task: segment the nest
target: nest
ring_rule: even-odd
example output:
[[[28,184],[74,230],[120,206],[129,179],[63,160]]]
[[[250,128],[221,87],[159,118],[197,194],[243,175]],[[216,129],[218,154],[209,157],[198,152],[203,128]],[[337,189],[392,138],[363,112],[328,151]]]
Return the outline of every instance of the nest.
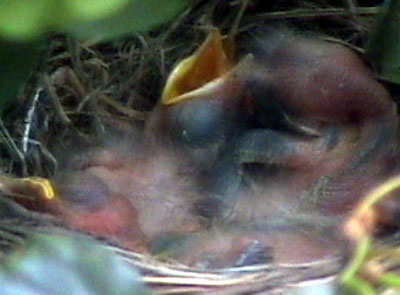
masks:
[[[51,37],[51,46],[45,61],[36,72],[20,95],[22,106],[8,113],[0,127],[4,140],[1,147],[3,172],[19,176],[38,175],[45,177],[51,176],[59,164],[55,155],[62,154],[57,143],[62,142],[69,146],[79,140],[83,146],[92,144],[104,133],[109,132],[108,126],[122,130],[133,125],[140,128],[159,97],[164,83],[174,64],[182,58],[190,54],[204,39],[208,28],[215,26],[227,33],[238,14],[240,3],[236,1],[200,1],[193,1],[193,5],[174,22],[149,33],[137,34],[127,39],[110,44],[77,43],[60,34]],[[143,281],[157,294],[284,294],[304,289],[311,285],[335,286],[346,259],[345,255],[307,264],[277,264],[273,263],[213,270],[198,270],[172,262],[162,261],[112,245],[109,241],[101,240],[102,244],[120,256],[141,273]],[[377,12],[376,7],[342,7],[316,1],[306,1],[299,6],[298,1],[290,1],[286,3],[265,4],[261,1],[252,1],[247,13],[241,19],[238,34],[244,34],[268,22],[292,24],[302,29],[324,32],[333,39],[359,50],[367,38],[372,18]],[[3,254],[24,243],[26,235],[37,232],[48,234],[56,234],[75,231],[66,227],[61,221],[50,215],[28,211],[3,195],[1,201],[6,208],[0,222]]]
[[[271,263],[211,270],[202,270],[186,266],[173,261],[164,261],[151,256],[137,253],[124,249],[103,238],[96,238],[101,246],[110,250],[140,273],[142,281],[153,290],[155,294],[288,294],[288,292],[295,292],[311,286],[321,286],[327,288],[336,288],[338,276],[344,265],[344,256],[335,256],[309,263],[281,264]],[[79,235],[86,234],[69,228],[61,221],[53,216],[29,211],[7,198],[2,197],[0,201],[8,216],[4,215],[0,223],[1,247],[3,255],[7,254],[11,250],[24,246],[27,236],[34,234],[43,234],[53,236]]]

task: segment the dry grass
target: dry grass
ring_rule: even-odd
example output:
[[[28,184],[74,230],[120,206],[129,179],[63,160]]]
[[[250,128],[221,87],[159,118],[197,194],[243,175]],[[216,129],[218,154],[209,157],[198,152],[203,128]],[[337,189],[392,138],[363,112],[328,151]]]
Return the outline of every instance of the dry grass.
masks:
[[[229,31],[238,13],[240,5],[239,1],[196,0],[190,8],[170,23],[154,31],[137,34],[125,39],[107,43],[76,42],[58,33],[49,38],[50,46],[45,59],[20,96],[22,103],[9,112],[0,124],[0,136],[1,168],[4,173],[20,176],[35,175],[45,177],[51,176],[60,164],[57,155],[66,151],[62,146],[73,146],[78,140],[82,146],[93,144],[109,131],[141,126],[158,99],[164,83],[174,64],[191,53],[204,39],[211,27],[216,26],[225,33]],[[155,288],[157,294],[280,294],[301,282],[326,279],[335,279],[343,264],[343,257],[335,257],[328,261],[321,261],[312,265],[261,265],[253,267],[205,272],[199,272],[181,265],[164,263],[108,245],[116,252],[125,258],[143,273],[143,280]],[[259,1],[250,1],[248,9],[240,21],[238,36],[249,34],[261,26],[277,23],[293,25],[301,30],[309,30],[324,34],[329,38],[353,47],[361,52],[377,10],[375,6],[359,7],[349,1]],[[3,197],[0,215],[0,235],[3,239],[0,245],[4,249],[23,244],[26,233],[38,231],[48,233],[69,230],[53,217],[28,211]]]

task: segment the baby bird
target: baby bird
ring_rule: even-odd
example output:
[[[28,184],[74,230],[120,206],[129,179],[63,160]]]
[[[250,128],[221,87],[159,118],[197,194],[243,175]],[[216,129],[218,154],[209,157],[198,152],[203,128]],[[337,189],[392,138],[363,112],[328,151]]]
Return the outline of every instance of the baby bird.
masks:
[[[44,194],[47,208],[72,227],[108,238],[132,250],[160,254],[165,253],[186,264],[203,267],[226,267],[268,262],[271,256],[283,263],[302,263],[324,258],[338,251],[329,247],[341,239],[334,235],[327,237],[320,233],[336,231],[343,218],[359,201],[370,188],[398,171],[399,142],[398,137],[398,117],[395,103],[356,54],[344,46],[295,33],[284,28],[265,31],[256,40],[239,42],[240,54],[237,61],[228,59],[221,35],[215,30],[197,52],[177,65],[169,78],[162,97],[146,123],[142,143],[133,145],[129,143],[109,145],[88,151],[86,162],[73,165],[50,180],[55,197]],[[170,237],[179,237],[184,245],[160,243]]]
[[[126,143],[118,143],[90,149],[76,157],[68,160],[69,164],[60,172],[50,179],[50,184],[53,195],[47,193],[37,194],[50,212],[59,217],[70,227],[98,236],[108,239],[122,246],[135,251],[144,253],[148,252],[152,241],[160,236],[195,232],[201,229],[201,220],[192,213],[192,205],[198,197],[194,191],[189,169],[185,168],[185,163],[183,158],[164,149],[159,147],[150,148]]]
[[[209,151],[204,170],[205,192],[218,198],[223,205],[221,214],[234,219],[252,221],[255,217],[270,216],[271,203],[284,202],[292,210],[303,210],[314,211],[334,216],[347,214],[371,187],[398,171],[397,159],[399,154],[398,118],[396,105],[384,87],[376,81],[373,74],[356,54],[349,48],[314,37],[307,37],[285,28],[267,30],[254,40],[245,40],[238,63],[226,62],[225,71],[215,78],[212,74],[205,75],[198,88],[176,91],[171,90],[175,83],[182,86],[186,73],[192,73],[185,66],[179,76],[182,64],[178,65],[168,81],[161,104],[153,115],[163,118],[163,123],[153,128],[191,147],[190,151],[205,149]],[[242,187],[254,182],[250,172],[255,164],[265,170],[258,185],[263,188],[261,194],[250,192]],[[201,59],[206,50],[202,47],[191,58]],[[221,40],[221,45],[213,48],[223,51],[223,45]],[[193,67],[201,67],[192,61]],[[219,52],[216,57],[225,56]]]

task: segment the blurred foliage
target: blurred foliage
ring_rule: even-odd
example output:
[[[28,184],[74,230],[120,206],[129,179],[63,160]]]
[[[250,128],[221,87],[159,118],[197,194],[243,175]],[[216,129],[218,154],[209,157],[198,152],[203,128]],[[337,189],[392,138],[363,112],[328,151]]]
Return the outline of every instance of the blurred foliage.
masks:
[[[135,1],[131,1],[116,13],[112,14],[105,18],[100,18],[92,19],[80,22],[79,21],[64,25],[64,28],[73,36],[80,38],[94,38],[97,40],[107,40],[126,35],[139,31],[145,31],[161,23],[169,20],[186,7],[188,2],[181,0],[139,0]]]
[[[155,26],[169,20],[183,10],[189,2],[185,0],[60,0],[56,1],[50,0],[20,0],[16,1],[0,0],[0,70],[0,115],[3,110],[15,97],[18,91],[38,64],[41,56],[40,52],[44,47],[40,40],[46,32],[53,31],[64,32],[75,38],[84,39],[92,39],[99,41],[114,39],[140,31],[145,31],[151,29]]]
[[[85,20],[95,19],[101,17],[105,17],[119,9],[128,1],[126,0],[114,0],[110,1],[104,0],[97,1],[87,0],[70,0],[59,1],[45,0],[32,1],[26,0],[12,1],[2,0],[0,3],[1,8],[0,13],[0,32],[3,37],[16,40],[23,41],[35,39],[44,31],[51,28],[61,28],[67,23]]]
[[[184,0],[66,0],[52,1],[54,0],[39,0],[35,1],[25,0],[14,1],[4,0],[0,0],[0,36],[11,40],[24,41],[35,39],[48,30],[55,30],[69,33],[73,36],[83,38],[116,38],[126,34],[149,29],[154,26],[170,19],[185,8],[188,2]]]
[[[353,212],[344,225],[345,231],[350,232],[357,228],[356,236],[352,238],[356,245],[355,250],[346,268],[341,275],[341,282],[344,287],[344,295],[371,295],[380,294],[377,289],[391,290],[398,289],[400,285],[400,275],[397,269],[399,246],[397,245],[390,247],[386,246],[385,248],[378,244],[373,235],[373,231],[366,230],[359,226],[366,222],[374,211],[374,207],[384,199],[389,197],[400,188],[400,176],[395,176],[382,183],[370,192]],[[396,266],[392,270],[387,262],[385,262],[384,255],[393,261]],[[374,278],[373,281],[366,278]],[[397,292],[392,294],[398,294]]]
[[[378,71],[380,78],[395,83],[400,83],[400,1],[396,0],[386,1],[386,4],[382,6],[382,10],[377,20],[376,26],[371,34],[370,41],[367,46],[366,53],[368,59],[376,70]]]
[[[0,294],[27,295],[124,295],[143,295],[150,293],[141,281],[138,272],[124,260],[92,239],[78,235],[74,236],[62,236],[37,234],[28,241],[23,248],[7,256],[0,269]]]

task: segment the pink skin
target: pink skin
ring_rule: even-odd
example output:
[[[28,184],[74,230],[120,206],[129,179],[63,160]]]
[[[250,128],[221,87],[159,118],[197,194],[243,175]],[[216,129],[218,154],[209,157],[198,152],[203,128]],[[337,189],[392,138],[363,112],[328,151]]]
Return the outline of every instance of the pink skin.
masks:
[[[272,161],[280,170],[269,178],[254,180],[251,186],[239,189],[226,207],[229,217],[222,217],[220,222],[233,222],[250,226],[261,221],[289,215],[310,214],[332,216],[345,216],[370,188],[396,171],[399,152],[397,133],[398,119],[395,105],[389,95],[355,54],[343,46],[288,34],[285,38],[266,38],[261,45],[263,51],[216,86],[200,94],[198,98],[221,110],[222,114],[235,114],[227,116],[220,145],[230,144],[228,135],[236,133],[228,128],[240,128],[244,117],[264,113],[259,108],[266,99],[279,104],[291,121],[311,129],[313,134],[294,135],[283,132],[279,133],[283,154]],[[202,264],[204,254],[210,254],[212,266],[217,267],[232,266],[241,255],[247,251],[255,241],[266,247],[272,247],[274,258],[281,263],[302,263],[336,254],[336,243],[326,243],[311,233],[303,234],[297,230],[260,232],[236,229],[225,230],[216,225],[212,231],[205,231],[200,217],[192,212],[196,202],[203,198],[196,185],[196,166],[213,167],[210,163],[218,158],[218,150],[196,154],[197,148],[178,150],[170,131],[185,130],[185,120],[180,117],[182,109],[190,108],[190,99],[171,107],[157,106],[146,125],[145,138],[148,146],[141,147],[133,152],[123,148],[104,148],[92,153],[87,164],[79,173],[96,176],[107,188],[104,205],[90,212],[69,200],[68,188],[58,202],[48,205],[74,227],[111,238],[132,250],[146,252],[148,246],[160,236],[171,234],[185,235],[201,231],[175,258],[190,265]],[[331,144],[332,128],[337,131],[337,138]],[[290,152],[285,153],[285,147],[291,147]],[[245,160],[241,164],[252,163]]]
[[[299,37],[291,36],[271,44],[267,40],[263,40],[262,46],[273,48],[265,50],[266,54],[260,54],[263,60],[253,67],[252,73],[244,73],[252,85],[258,87],[258,83],[265,85],[271,84],[279,90],[279,95],[273,97],[282,103],[285,110],[293,117],[308,120],[316,120],[327,123],[356,123],[372,120],[379,120],[383,118],[394,118],[396,108],[388,93],[375,79],[372,73],[350,49],[337,44]]]
[[[192,232],[200,228],[199,220],[191,213],[191,204],[195,199],[191,200],[193,187],[187,177],[178,176],[177,158],[170,155],[166,152],[146,151],[139,152],[134,156],[126,157],[129,153],[118,148],[114,150],[107,149],[92,151],[88,163],[79,171],[71,171],[71,177],[67,174],[54,179],[55,187],[62,185],[58,202],[51,201],[47,203],[53,212],[60,215],[70,226],[94,234],[110,238],[124,246],[139,252],[147,252],[147,243],[160,234]],[[89,192],[97,195],[85,195],[86,199],[83,204],[74,201],[74,192],[80,187],[89,186]],[[93,176],[101,182],[79,183],[70,180],[74,176],[82,179],[88,175]],[[100,189],[104,184],[107,189]]]
[[[235,85],[236,92],[226,92],[226,95],[216,90],[216,95],[200,96],[199,99],[218,100],[221,105],[227,104],[236,107],[245,101],[244,108],[239,108],[239,112],[257,113],[260,106],[260,100],[271,100],[279,104],[289,117],[291,121],[312,129],[317,136],[306,136],[301,139],[282,133],[282,139],[295,148],[296,153],[286,155],[274,162],[281,167],[281,172],[267,179],[263,179],[251,189],[238,191],[234,202],[228,202],[229,221],[250,224],[267,217],[278,216],[288,211],[295,215],[299,212],[319,214],[330,216],[345,216],[373,186],[378,184],[398,171],[399,144],[398,137],[398,125],[399,121],[395,104],[386,90],[375,79],[372,73],[351,50],[340,45],[296,36],[290,34],[283,38],[266,38],[263,42],[264,52],[251,61],[231,79],[227,79],[219,89],[229,89],[229,85]],[[282,245],[288,245],[292,239],[296,245],[306,245],[304,249],[322,249],[318,245],[310,246],[314,241],[301,237],[294,238],[289,236],[282,237]],[[385,210],[394,211],[398,206],[380,204],[381,215],[390,216]],[[337,129],[337,141],[333,146],[329,145],[329,138],[332,127]],[[176,119],[173,107],[162,113],[174,123]],[[200,245],[198,250],[212,248],[212,243],[197,241]],[[223,242],[220,250],[216,249],[214,254],[229,253],[229,242],[226,250]],[[190,101],[179,103],[176,108],[190,108]],[[198,256],[181,258],[193,264]],[[294,249],[277,247],[286,253],[283,258]],[[385,223],[398,222],[390,218],[381,218]],[[260,237],[252,237],[260,241]]]
[[[273,262],[277,264],[305,264],[321,260],[330,259],[340,257],[345,249],[346,243],[340,239],[336,232],[331,228],[323,230],[318,233],[313,229],[303,225],[298,225],[292,228],[286,228],[282,225],[274,229],[268,227],[258,230],[236,226],[227,227],[221,226],[216,226],[205,232],[195,234],[191,235],[187,235],[185,240],[181,241],[175,249],[171,249],[170,257],[186,265],[200,269],[248,266],[252,264],[267,264]]]
[[[253,59],[248,59],[237,68],[217,87],[171,107],[160,106],[153,115],[163,119],[161,125],[153,122],[152,128],[160,134],[165,126],[177,126],[185,131],[185,126],[178,125],[185,122],[181,116],[179,110],[189,109],[193,100],[210,101],[210,108],[220,104],[221,112],[235,112],[239,115],[230,117],[223,123],[232,128],[240,128],[244,118],[253,114],[263,116],[262,106],[271,103],[279,105],[293,124],[299,124],[311,130],[317,136],[303,135],[302,137],[279,133],[282,149],[291,146],[294,152],[283,154],[279,158],[258,160],[258,163],[275,164],[283,168],[284,173],[268,182],[272,185],[270,189],[265,188],[265,204],[269,203],[270,196],[274,195],[296,202],[308,195],[305,206],[309,207],[314,203],[314,208],[329,214],[346,214],[369,189],[396,171],[395,163],[400,151],[397,135],[399,121],[395,103],[382,85],[377,82],[372,73],[355,53],[343,46],[315,39],[298,36],[286,30],[270,34],[261,39]],[[329,144],[332,127],[337,130],[336,141],[333,145]],[[226,144],[225,134],[235,133],[229,130],[220,135],[222,139],[221,145]],[[249,128],[269,128],[257,125]],[[277,138],[265,138],[266,143]],[[273,183],[286,183],[280,187]],[[254,210],[260,210],[257,203]],[[245,160],[239,164],[249,163]]]

